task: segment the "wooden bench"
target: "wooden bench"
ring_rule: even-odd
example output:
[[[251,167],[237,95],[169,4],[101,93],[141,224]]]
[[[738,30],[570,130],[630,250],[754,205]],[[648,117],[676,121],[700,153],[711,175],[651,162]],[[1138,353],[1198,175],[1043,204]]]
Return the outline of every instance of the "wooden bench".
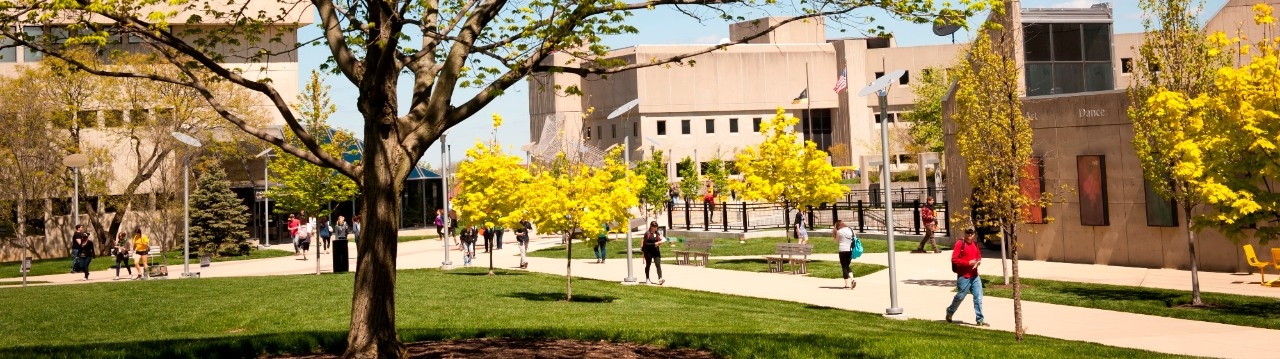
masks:
[[[792,274],[807,274],[807,256],[812,254],[813,244],[783,243],[776,244],[776,256],[766,256],[770,273],[778,273],[782,271],[785,264]]]
[[[691,257],[693,264],[700,266],[706,266],[709,261],[709,254],[714,242],[712,239],[685,239],[683,250],[674,250],[675,261],[677,265],[686,265],[691,264]]]

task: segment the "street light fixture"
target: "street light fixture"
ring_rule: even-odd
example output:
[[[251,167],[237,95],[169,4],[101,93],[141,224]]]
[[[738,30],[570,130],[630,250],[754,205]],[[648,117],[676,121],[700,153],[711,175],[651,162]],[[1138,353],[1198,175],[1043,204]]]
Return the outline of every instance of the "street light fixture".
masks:
[[[269,162],[273,148],[267,148],[255,156],[255,158],[264,158],[264,187],[263,191],[264,209],[263,215],[264,227],[264,241],[263,248],[270,246],[269,238],[270,226],[270,216],[269,212],[270,208],[269,203],[269,198],[266,194],[266,192],[269,188]]]
[[[89,159],[87,155],[80,153],[66,155],[62,161],[64,165],[73,169],[74,183],[74,194],[72,199],[73,219],[73,227],[79,225],[78,204],[79,191],[78,193],[79,175],[78,168],[87,165],[89,161]]]
[[[184,234],[184,247],[183,270],[182,277],[189,278],[193,275],[189,271],[189,231],[190,233],[189,214],[189,189],[190,163],[190,156],[186,156],[184,160]],[[178,132],[172,132],[171,134],[174,138],[183,143],[196,148],[202,147],[202,143],[193,137],[184,133]]]
[[[878,78],[857,93],[861,97],[867,96],[873,93],[877,94],[881,113],[881,120],[882,158],[882,168],[880,172],[882,191],[886,195],[885,206],[885,217],[888,252],[888,261],[890,281],[890,290],[891,300],[890,307],[886,309],[886,317],[897,319],[907,319],[903,314],[903,309],[898,306],[896,281],[894,223],[893,218],[893,207],[892,200],[888,196],[890,190],[889,153],[887,110],[888,104],[887,98],[888,90],[892,83],[902,77],[907,71],[899,69],[888,73]]]
[[[629,214],[623,225],[625,229],[627,245],[627,278],[626,276],[621,284],[628,285],[638,284],[637,280],[634,275],[633,262],[633,253],[632,232],[630,224],[631,220]],[[626,114],[639,105],[640,101],[638,98],[623,105],[608,115],[607,119],[611,120],[624,114]],[[629,132],[624,133],[623,151],[624,161],[627,167],[626,175],[629,179],[630,173],[630,159]]]

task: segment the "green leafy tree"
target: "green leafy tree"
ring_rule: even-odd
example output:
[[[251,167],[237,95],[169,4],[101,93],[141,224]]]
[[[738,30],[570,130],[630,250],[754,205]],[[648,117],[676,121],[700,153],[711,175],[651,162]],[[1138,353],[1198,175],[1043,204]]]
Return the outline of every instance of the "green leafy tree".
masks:
[[[249,254],[251,247],[248,241],[249,236],[246,227],[249,210],[231,189],[224,170],[218,164],[208,164],[205,171],[200,175],[197,189],[191,194],[190,225],[190,241],[195,250],[202,254],[217,256],[237,256]]]
[[[716,199],[721,202],[726,198],[729,190],[728,183],[728,173],[727,162],[718,156],[707,162],[707,167],[705,171],[705,176],[716,191]]]
[[[916,100],[911,110],[903,115],[906,120],[912,123],[908,131],[909,140],[907,146],[907,152],[934,152],[943,153],[944,147],[942,125],[942,102],[950,88],[952,81],[948,76],[949,69],[930,67],[923,70],[920,79],[913,82],[911,88]]]
[[[281,185],[267,190],[266,195],[276,202],[276,211],[283,213],[301,210],[318,217],[325,217],[331,214],[329,203],[347,201],[360,191],[352,179],[332,169],[318,165],[299,157],[289,156],[277,156],[270,161],[269,166],[272,181]],[[324,84],[319,72],[313,70],[304,90],[298,97],[298,110],[306,122],[306,137],[317,136],[321,140],[317,145],[327,156],[340,157],[352,151],[355,140],[351,132],[328,127],[327,120],[337,109],[328,96],[329,86]],[[294,146],[305,146],[299,132],[291,128],[284,136]]]
[[[1192,100],[1212,91],[1215,71],[1227,63],[1225,53],[1216,48],[1201,28],[1197,19],[1202,3],[1194,0],[1141,0],[1140,6],[1146,14],[1143,22],[1147,32],[1133,67],[1133,83],[1129,90],[1131,107],[1128,112],[1133,124],[1135,135],[1133,144],[1148,183],[1165,199],[1173,199],[1185,218],[1190,222],[1194,210],[1213,196],[1231,193],[1210,178],[1211,174],[1205,170],[1206,150],[1225,138],[1219,133],[1210,133],[1214,128],[1205,126],[1206,122],[1221,123],[1225,113],[1209,111],[1192,114],[1189,105]],[[1186,233],[1190,263],[1192,287],[1191,305],[1203,305],[1199,286],[1195,231],[1192,223],[1187,224]]]
[[[1037,201],[1022,190],[1020,183],[1030,175],[1025,169],[1031,160],[1033,135],[1029,119],[1022,110],[1022,94],[1019,90],[1019,69],[1014,59],[1014,42],[1016,38],[1011,32],[999,25],[1006,18],[1005,8],[993,10],[992,19],[988,21],[965,53],[956,73],[955,111],[952,117],[957,129],[956,137],[959,153],[967,163],[966,169],[974,192],[965,205],[970,209],[978,207],[980,215],[972,219],[977,227],[999,227],[1005,243],[1002,247],[1011,259],[1012,282],[1014,305],[1015,337],[1020,341],[1025,333],[1022,315],[1021,291],[1018,266],[1018,225],[1026,217],[1025,208],[1032,206],[1047,206],[1052,197],[1043,193]],[[1006,283],[1010,277],[1006,271]]]
[[[677,173],[681,178],[678,184],[680,195],[685,201],[691,201],[698,195],[700,180],[698,164],[690,157],[686,157],[677,163]]]
[[[775,117],[761,124],[761,133],[766,137],[760,145],[748,147],[737,155],[735,165],[743,176],[743,180],[730,183],[729,187],[744,199],[783,204],[784,210],[835,202],[850,190],[840,183],[840,174],[827,160],[827,153],[818,149],[813,141],[799,142],[793,129],[798,119],[787,114],[784,109],[779,108]],[[790,240],[790,230],[787,235]]]
[[[648,223],[650,217],[656,217],[669,198],[669,185],[667,181],[666,159],[662,151],[656,150],[650,159],[637,162],[632,171],[634,175],[643,179],[644,185],[637,196]]]
[[[159,11],[154,2],[40,1],[0,2],[0,34],[15,44],[56,58],[71,47],[92,47],[105,52],[121,46],[122,39],[139,39],[158,56],[183,69],[206,68],[212,76],[146,74],[125,70],[112,70],[81,63],[75,65],[95,75],[144,78],[196,88],[216,108],[222,107],[208,84],[224,81],[256,92],[277,112],[298,139],[280,138],[231,112],[219,111],[227,120],[246,132],[279,147],[282,152],[337,171],[361,185],[364,223],[352,301],[351,321],[345,357],[399,357],[405,353],[395,331],[395,276],[399,201],[405,179],[427,148],[447,130],[470,118],[532,72],[606,75],[677,62],[693,63],[692,57],[761,38],[784,24],[823,16],[828,23],[866,25],[869,20],[859,8],[879,8],[896,17],[919,23],[932,21],[940,11],[931,0],[813,0],[780,4],[775,1],[692,2],[684,0],[659,0],[633,3],[609,1],[502,1],[312,0],[309,6],[285,2],[276,7],[175,0]],[[315,11],[329,60],[324,66],[355,86],[364,128],[363,162],[355,165],[322,148],[322,139],[292,111],[273,80],[249,77],[241,69],[266,63],[295,48],[285,40],[305,12]],[[781,21],[753,35],[671,56],[636,62],[607,57],[606,36],[639,32],[628,20],[635,10],[678,6],[684,14],[697,18],[742,19],[741,14],[784,11],[798,16]],[[961,15],[970,15],[997,0],[959,0]],[[66,26],[76,31],[24,33],[26,26]],[[546,60],[559,51],[584,60],[573,64]],[[169,27],[190,22],[225,25]],[[582,93],[577,87],[557,89],[570,94]],[[252,49],[229,54],[228,49]],[[477,88],[464,94],[459,88]]]

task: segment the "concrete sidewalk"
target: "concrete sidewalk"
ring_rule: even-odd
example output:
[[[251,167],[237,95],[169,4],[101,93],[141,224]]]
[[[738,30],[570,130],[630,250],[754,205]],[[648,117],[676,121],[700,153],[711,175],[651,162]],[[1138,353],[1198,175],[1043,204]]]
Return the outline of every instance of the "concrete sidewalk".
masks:
[[[1262,338],[1280,337],[1280,331],[1040,303],[1023,302],[1024,320],[1029,334],[1169,353],[1212,357],[1243,358],[1269,352],[1271,345]],[[840,280],[790,275],[721,270],[668,264],[663,266],[666,286],[687,289],[798,302],[843,309],[882,314],[889,305],[889,273],[883,271],[859,278],[856,290],[842,289]],[[899,252],[896,256],[899,305],[907,318],[940,321],[953,295],[954,277],[948,264],[949,252],[937,254],[914,254]],[[1021,261],[1020,267],[1023,277],[1127,285],[1186,290],[1190,281],[1186,271],[1027,261]],[[316,273],[314,254],[307,262],[289,257],[214,263],[211,267],[198,269],[203,277],[257,276]],[[1201,272],[1200,279],[1204,291],[1280,297],[1280,290],[1258,286],[1256,276]],[[439,268],[444,258],[444,247],[438,238],[400,243],[398,269]],[[605,264],[594,264],[593,260],[573,260],[574,277],[620,282],[627,276],[626,258],[610,258]],[[984,313],[993,330],[1013,331],[1012,300],[986,296],[984,300]],[[508,236],[505,249],[494,252],[494,268],[514,269],[520,264],[513,236]],[[565,259],[529,257],[529,271],[564,275]],[[79,283],[80,275],[62,274],[30,278],[55,284]],[[545,236],[534,238],[530,250],[559,245],[559,236]],[[887,264],[887,253],[869,253],[855,261],[865,263]],[[988,257],[981,269],[984,274],[1000,275],[1000,260]],[[974,316],[970,298],[954,317],[972,324]],[[488,267],[490,258],[478,245],[473,267]],[[637,248],[633,271],[639,281],[644,281],[644,267]],[[462,254],[450,245],[450,258],[456,267],[462,267]],[[112,274],[94,271],[91,282],[111,281]],[[321,256],[321,272],[331,272],[331,256]],[[175,281],[181,271],[181,264],[169,264]],[[835,260],[835,254],[818,254],[814,259]],[[350,267],[354,269],[355,249],[352,245]],[[290,243],[273,247],[292,251]],[[625,246],[621,241],[614,241],[610,247]]]

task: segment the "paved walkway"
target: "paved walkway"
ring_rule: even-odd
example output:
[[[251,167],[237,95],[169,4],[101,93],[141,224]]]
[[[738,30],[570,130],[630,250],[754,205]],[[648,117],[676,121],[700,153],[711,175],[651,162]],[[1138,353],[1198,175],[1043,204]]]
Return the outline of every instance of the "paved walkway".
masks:
[[[1211,357],[1246,358],[1270,351],[1272,346],[1266,338],[1280,338],[1280,331],[1040,303],[1024,302],[1024,320],[1029,334],[1169,353]],[[841,280],[788,275],[721,270],[687,266],[664,265],[666,286],[687,289],[800,302],[829,307],[882,314],[890,305],[888,270],[859,278],[856,290],[841,289]],[[908,319],[941,320],[953,294],[954,277],[947,263],[948,253],[916,254],[900,253],[896,254],[899,305]],[[1026,277],[1186,290],[1190,276],[1186,271],[1027,261],[1021,261],[1021,272]],[[203,277],[254,276],[315,273],[316,258],[306,261],[285,257],[267,259],[214,263],[212,267],[198,269]],[[1204,291],[1280,297],[1280,288],[1259,287],[1256,276],[1202,272],[1200,280]],[[444,251],[439,239],[401,243],[398,264],[399,269],[440,267]],[[616,258],[595,265],[593,260],[575,260],[574,267],[576,277],[620,282],[627,274],[626,259]],[[984,300],[984,313],[993,330],[1013,331],[1012,300],[987,296]],[[529,270],[560,275],[564,273],[565,259],[529,257]],[[494,263],[497,268],[514,268],[519,264],[512,235],[505,250],[495,252]],[[30,278],[55,284],[80,283],[77,275],[62,274]],[[972,324],[973,312],[971,301],[967,300],[954,317]],[[558,237],[536,238],[530,250],[558,245]],[[887,254],[865,254],[857,262],[887,264]],[[982,267],[983,274],[1000,274],[1000,261],[989,258]],[[94,272],[90,282],[111,281],[112,272]],[[643,262],[637,257],[634,261],[634,274],[640,281],[644,281]],[[488,267],[488,255],[479,252],[473,266]],[[320,271],[331,272],[331,256],[323,256]],[[453,265],[462,266],[461,253],[455,250],[450,252]],[[169,264],[175,278],[182,271],[181,264]],[[821,254],[816,259],[835,260],[835,254]],[[278,245],[273,248],[292,250],[291,245]],[[611,246],[626,245],[615,241]]]

